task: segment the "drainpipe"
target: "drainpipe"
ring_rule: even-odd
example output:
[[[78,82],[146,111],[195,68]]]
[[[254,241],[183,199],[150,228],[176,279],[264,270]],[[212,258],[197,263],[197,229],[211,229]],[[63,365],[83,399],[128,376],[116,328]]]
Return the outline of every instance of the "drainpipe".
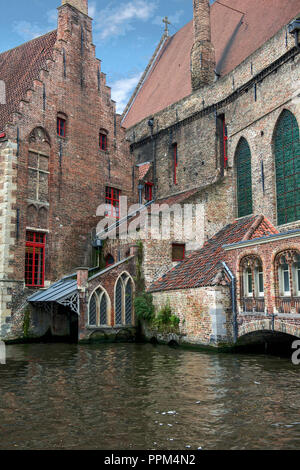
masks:
[[[225,262],[222,262],[223,265],[225,269],[231,280],[231,294],[232,300],[233,320],[233,336],[234,342],[235,344],[237,342],[238,334],[237,309],[236,294],[236,279],[235,277]]]

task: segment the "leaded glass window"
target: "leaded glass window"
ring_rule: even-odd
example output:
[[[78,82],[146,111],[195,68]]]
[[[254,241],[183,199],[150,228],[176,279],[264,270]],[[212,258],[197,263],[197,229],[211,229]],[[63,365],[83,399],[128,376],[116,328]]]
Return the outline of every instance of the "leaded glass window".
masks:
[[[237,194],[238,216],[240,218],[252,214],[253,210],[252,189],[251,157],[250,148],[245,138],[241,138],[236,151],[236,161],[237,183]]]
[[[89,325],[92,326],[96,326],[97,324],[97,298],[96,294],[93,294],[91,300],[90,299],[89,314]]]
[[[274,135],[274,148],[275,154],[276,176],[277,206],[277,216],[279,225],[289,223],[300,219],[300,153],[299,128],[295,116],[287,110],[284,110],[279,118]]]
[[[134,286],[133,282],[131,278],[127,273],[123,273],[118,280],[115,291],[115,325],[133,325],[133,298]]]
[[[90,299],[89,306],[89,325],[95,327],[104,326],[108,325],[109,321],[109,308],[110,304],[108,295],[104,289],[100,286],[93,294]]]

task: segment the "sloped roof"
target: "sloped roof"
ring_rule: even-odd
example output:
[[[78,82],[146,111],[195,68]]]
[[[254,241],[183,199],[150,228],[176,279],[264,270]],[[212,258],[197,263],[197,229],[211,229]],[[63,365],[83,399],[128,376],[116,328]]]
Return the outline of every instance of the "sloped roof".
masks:
[[[151,166],[151,163],[147,162],[139,166],[139,181],[142,181],[146,176]]]
[[[160,204],[158,205],[166,204],[170,206],[174,205],[175,204],[180,204],[187,200],[191,197],[193,196],[201,190],[199,188],[195,188],[184,192],[173,195],[163,199],[157,199],[154,204]]]
[[[238,242],[255,238],[259,233],[263,232],[264,236],[268,236],[278,232],[270,222],[262,216],[251,216],[251,217],[240,219],[225,227],[212,238],[206,242],[201,249],[190,254],[186,259],[150,286],[149,292],[154,292],[183,289],[195,288],[212,285],[221,267],[221,262],[226,260],[226,255],[223,246]]]
[[[211,7],[211,19],[212,39],[216,54],[216,70],[223,77],[235,68],[244,60],[278,32],[281,28],[300,13],[300,7],[299,0],[223,0],[219,3],[215,2]],[[129,128],[145,118],[159,111],[191,94],[190,54],[193,43],[193,20],[166,41],[151,70],[136,98],[123,123],[124,127]]]
[[[13,49],[0,54],[0,80],[4,81],[6,86],[6,105],[0,104],[0,132],[10,119],[13,113],[18,110],[18,106],[21,100],[25,98],[27,90],[31,88],[34,79],[37,79],[42,68],[46,66],[46,61],[52,57],[53,49],[57,35],[57,31],[53,31],[43,36],[37,38]]]

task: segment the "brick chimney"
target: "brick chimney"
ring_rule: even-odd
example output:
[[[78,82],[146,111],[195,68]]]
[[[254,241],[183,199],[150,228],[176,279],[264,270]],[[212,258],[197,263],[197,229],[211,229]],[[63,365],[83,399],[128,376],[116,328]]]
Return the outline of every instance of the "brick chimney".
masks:
[[[62,0],[62,5],[68,4],[72,6],[78,10],[82,13],[86,15],[88,15],[88,0]]]
[[[192,87],[193,91],[197,90],[202,87],[214,81],[214,71],[216,66],[215,61],[215,52],[211,40],[210,6],[209,0],[193,0],[194,14],[194,44],[191,53],[191,65]]]

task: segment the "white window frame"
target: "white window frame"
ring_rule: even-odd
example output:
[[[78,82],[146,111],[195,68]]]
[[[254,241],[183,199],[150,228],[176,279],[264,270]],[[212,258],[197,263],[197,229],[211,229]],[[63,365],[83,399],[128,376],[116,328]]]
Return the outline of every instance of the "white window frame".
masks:
[[[254,294],[253,289],[251,293],[249,290],[249,276],[251,276],[251,283],[253,288],[253,274],[251,268],[246,268],[244,271],[244,287],[245,297],[248,298],[253,298],[254,296]]]
[[[289,282],[289,288],[290,286],[290,280],[291,282],[290,276],[290,272],[288,263],[283,265],[280,265],[278,272],[279,274],[279,280],[280,296],[283,297],[291,297],[291,290],[287,291],[285,291],[285,284],[284,273],[287,272],[288,272]],[[288,267],[288,270],[284,269],[284,265]]]
[[[265,294],[265,291],[264,286],[265,288],[264,279],[264,274],[263,267],[261,266],[255,269],[255,284],[257,293],[257,297],[262,298],[264,298]],[[262,275],[263,281],[263,291],[260,291],[260,275]]]

